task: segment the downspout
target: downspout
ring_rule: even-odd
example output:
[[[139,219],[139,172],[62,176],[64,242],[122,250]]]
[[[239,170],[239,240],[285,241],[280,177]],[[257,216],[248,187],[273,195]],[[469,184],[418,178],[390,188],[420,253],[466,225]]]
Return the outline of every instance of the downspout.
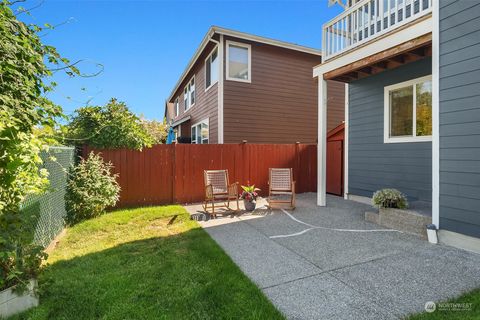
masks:
[[[345,111],[344,118],[344,199],[348,199],[348,193],[349,191],[348,186],[349,164],[349,158],[348,160],[349,152],[349,87],[348,83],[345,83],[345,98],[344,113]]]
[[[440,208],[440,147],[439,124],[440,107],[439,104],[439,45],[440,41],[439,26],[439,0],[434,0],[432,4],[433,5],[432,16],[433,27],[432,32],[432,222],[439,230]]]

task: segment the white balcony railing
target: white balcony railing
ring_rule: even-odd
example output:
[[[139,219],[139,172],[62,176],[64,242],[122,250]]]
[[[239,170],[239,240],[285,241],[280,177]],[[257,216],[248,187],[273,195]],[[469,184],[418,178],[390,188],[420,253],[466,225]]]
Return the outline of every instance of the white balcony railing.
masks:
[[[348,8],[341,14],[323,25],[323,42],[322,46],[323,54],[323,61],[333,58],[339,54],[352,49],[381,35],[389,32],[409,22],[419,18],[431,12],[432,8],[432,0],[360,0],[354,5]]]

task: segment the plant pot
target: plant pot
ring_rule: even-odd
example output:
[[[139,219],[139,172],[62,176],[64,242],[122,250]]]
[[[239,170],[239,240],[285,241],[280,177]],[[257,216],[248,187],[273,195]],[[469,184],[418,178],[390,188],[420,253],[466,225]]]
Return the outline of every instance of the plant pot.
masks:
[[[37,286],[37,280],[30,280],[26,290],[22,294],[18,294],[13,291],[14,287],[8,288],[0,292],[0,318],[6,318],[13,315],[27,310],[33,307],[38,306],[38,298],[35,294],[35,290]]]
[[[251,201],[245,200],[244,201],[245,210],[250,212],[255,210],[256,206],[256,202],[255,201]]]

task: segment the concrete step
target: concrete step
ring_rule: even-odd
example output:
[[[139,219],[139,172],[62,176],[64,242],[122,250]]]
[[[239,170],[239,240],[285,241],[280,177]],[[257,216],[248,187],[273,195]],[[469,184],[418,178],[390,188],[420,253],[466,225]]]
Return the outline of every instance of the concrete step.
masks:
[[[423,215],[411,210],[388,208],[380,208],[379,213],[371,212],[365,212],[365,218],[366,220],[380,225],[389,228],[401,231],[419,236],[424,239],[427,239],[426,225],[431,223],[432,221],[431,217]]]

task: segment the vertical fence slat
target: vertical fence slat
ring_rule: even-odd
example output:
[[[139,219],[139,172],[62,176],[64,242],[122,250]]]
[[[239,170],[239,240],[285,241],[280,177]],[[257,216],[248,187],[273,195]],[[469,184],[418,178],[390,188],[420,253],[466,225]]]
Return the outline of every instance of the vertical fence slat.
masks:
[[[114,172],[119,174],[118,181],[122,189],[118,207],[126,207],[144,205],[160,205],[174,203],[188,203],[202,201],[204,196],[203,170],[210,169],[229,169],[230,183],[237,182],[244,185],[249,181],[262,189],[261,195],[265,197],[268,193],[268,168],[275,167],[290,167],[294,169],[294,175],[297,185],[297,192],[316,192],[317,154],[317,146],[312,144],[234,144],[212,145],[178,145],[159,145],[139,151],[121,149],[111,150],[99,150],[83,147],[83,155],[87,156],[90,151],[101,154],[104,160],[112,162],[114,168]]]

